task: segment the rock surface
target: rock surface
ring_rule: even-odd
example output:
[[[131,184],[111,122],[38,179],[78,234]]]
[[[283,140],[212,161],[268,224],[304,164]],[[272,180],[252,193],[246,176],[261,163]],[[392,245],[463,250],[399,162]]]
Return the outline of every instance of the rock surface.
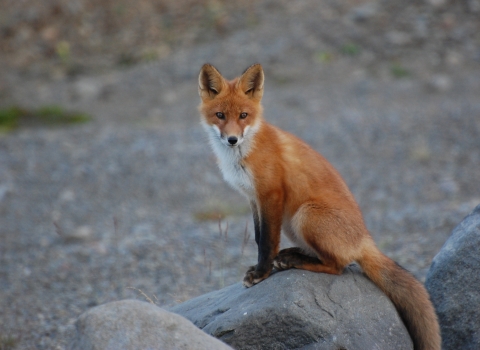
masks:
[[[122,349],[127,350],[148,349],[152,350],[157,349],[214,349],[225,350],[231,348],[201,331],[184,318],[164,310],[152,304],[134,300],[124,300],[108,303],[91,309],[80,316],[76,324],[77,334],[70,346],[70,350],[115,350]]]
[[[426,285],[436,309],[440,323],[443,341],[443,349],[480,349],[480,253],[480,204],[454,229],[451,236],[446,242],[439,253],[435,257],[426,279]]]
[[[212,292],[175,306],[169,310],[187,318],[204,331],[218,338],[237,349],[363,349],[412,349],[412,344],[410,338],[392,303],[367,278],[362,275],[358,267],[352,265],[340,276],[321,274],[298,270],[292,270],[276,273],[248,290],[238,283],[218,291]]]

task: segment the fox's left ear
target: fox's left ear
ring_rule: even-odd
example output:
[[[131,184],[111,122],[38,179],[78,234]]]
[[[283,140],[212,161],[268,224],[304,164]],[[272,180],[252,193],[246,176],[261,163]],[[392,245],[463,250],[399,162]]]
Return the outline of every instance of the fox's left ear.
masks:
[[[263,97],[264,78],[264,74],[261,64],[254,64],[247,69],[242,75],[237,83],[241,90],[248,96],[253,99],[259,100]]]

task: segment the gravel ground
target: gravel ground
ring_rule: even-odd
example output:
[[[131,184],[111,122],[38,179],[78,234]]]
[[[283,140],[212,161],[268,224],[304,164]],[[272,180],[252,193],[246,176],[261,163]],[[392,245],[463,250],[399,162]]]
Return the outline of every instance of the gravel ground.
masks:
[[[165,59],[124,68],[105,69],[88,63],[82,75],[58,74],[58,66],[47,60],[42,69],[1,68],[0,106],[17,105],[32,108],[53,103],[92,114],[94,121],[80,126],[57,128],[25,128],[0,136],[0,336],[6,348],[7,338],[13,339],[15,349],[64,349],[74,329],[73,324],[78,315],[92,306],[124,298],[151,299],[159,305],[170,305],[242,280],[243,271],[257,259],[247,201],[224,184],[199,123],[196,77],[202,64],[208,60],[231,78],[256,61],[263,64],[266,72],[265,115],[269,121],[299,136],[323,154],[340,170],[359,202],[372,234],[383,251],[423,280],[432,259],[457,223],[480,202],[480,57],[478,34],[474,1],[464,10],[455,1],[450,11],[436,1],[404,5],[401,20],[375,2],[342,8],[326,0],[321,11],[312,0],[301,7],[286,4],[275,9],[269,1],[254,6],[256,23],[241,29],[234,26],[239,20],[234,18],[224,34],[208,32],[207,38],[172,47]],[[418,40],[415,30],[421,31],[419,13],[427,17],[428,37]],[[356,45],[344,45],[357,38]],[[223,216],[219,227],[218,214]]]

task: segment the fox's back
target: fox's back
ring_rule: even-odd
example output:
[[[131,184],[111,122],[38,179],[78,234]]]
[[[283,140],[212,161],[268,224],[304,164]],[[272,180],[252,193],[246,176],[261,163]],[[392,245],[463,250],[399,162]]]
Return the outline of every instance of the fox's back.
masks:
[[[348,201],[353,207],[357,206],[352,194],[336,169],[320,154],[299,138],[264,121],[255,137],[251,151],[245,159],[245,164],[255,179],[255,186],[270,187],[281,187],[285,192],[285,203],[294,212],[301,203],[320,200],[326,202],[336,198]]]

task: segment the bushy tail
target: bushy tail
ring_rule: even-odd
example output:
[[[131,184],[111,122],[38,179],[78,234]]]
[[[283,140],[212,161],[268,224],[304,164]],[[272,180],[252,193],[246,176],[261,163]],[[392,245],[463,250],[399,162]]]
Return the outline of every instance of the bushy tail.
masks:
[[[380,252],[375,245],[371,245],[364,249],[363,256],[358,262],[368,277],[391,299],[408,330],[413,341],[415,350],[441,350],[441,342],[440,329],[435,311],[425,287],[406,270],[389,258]]]

